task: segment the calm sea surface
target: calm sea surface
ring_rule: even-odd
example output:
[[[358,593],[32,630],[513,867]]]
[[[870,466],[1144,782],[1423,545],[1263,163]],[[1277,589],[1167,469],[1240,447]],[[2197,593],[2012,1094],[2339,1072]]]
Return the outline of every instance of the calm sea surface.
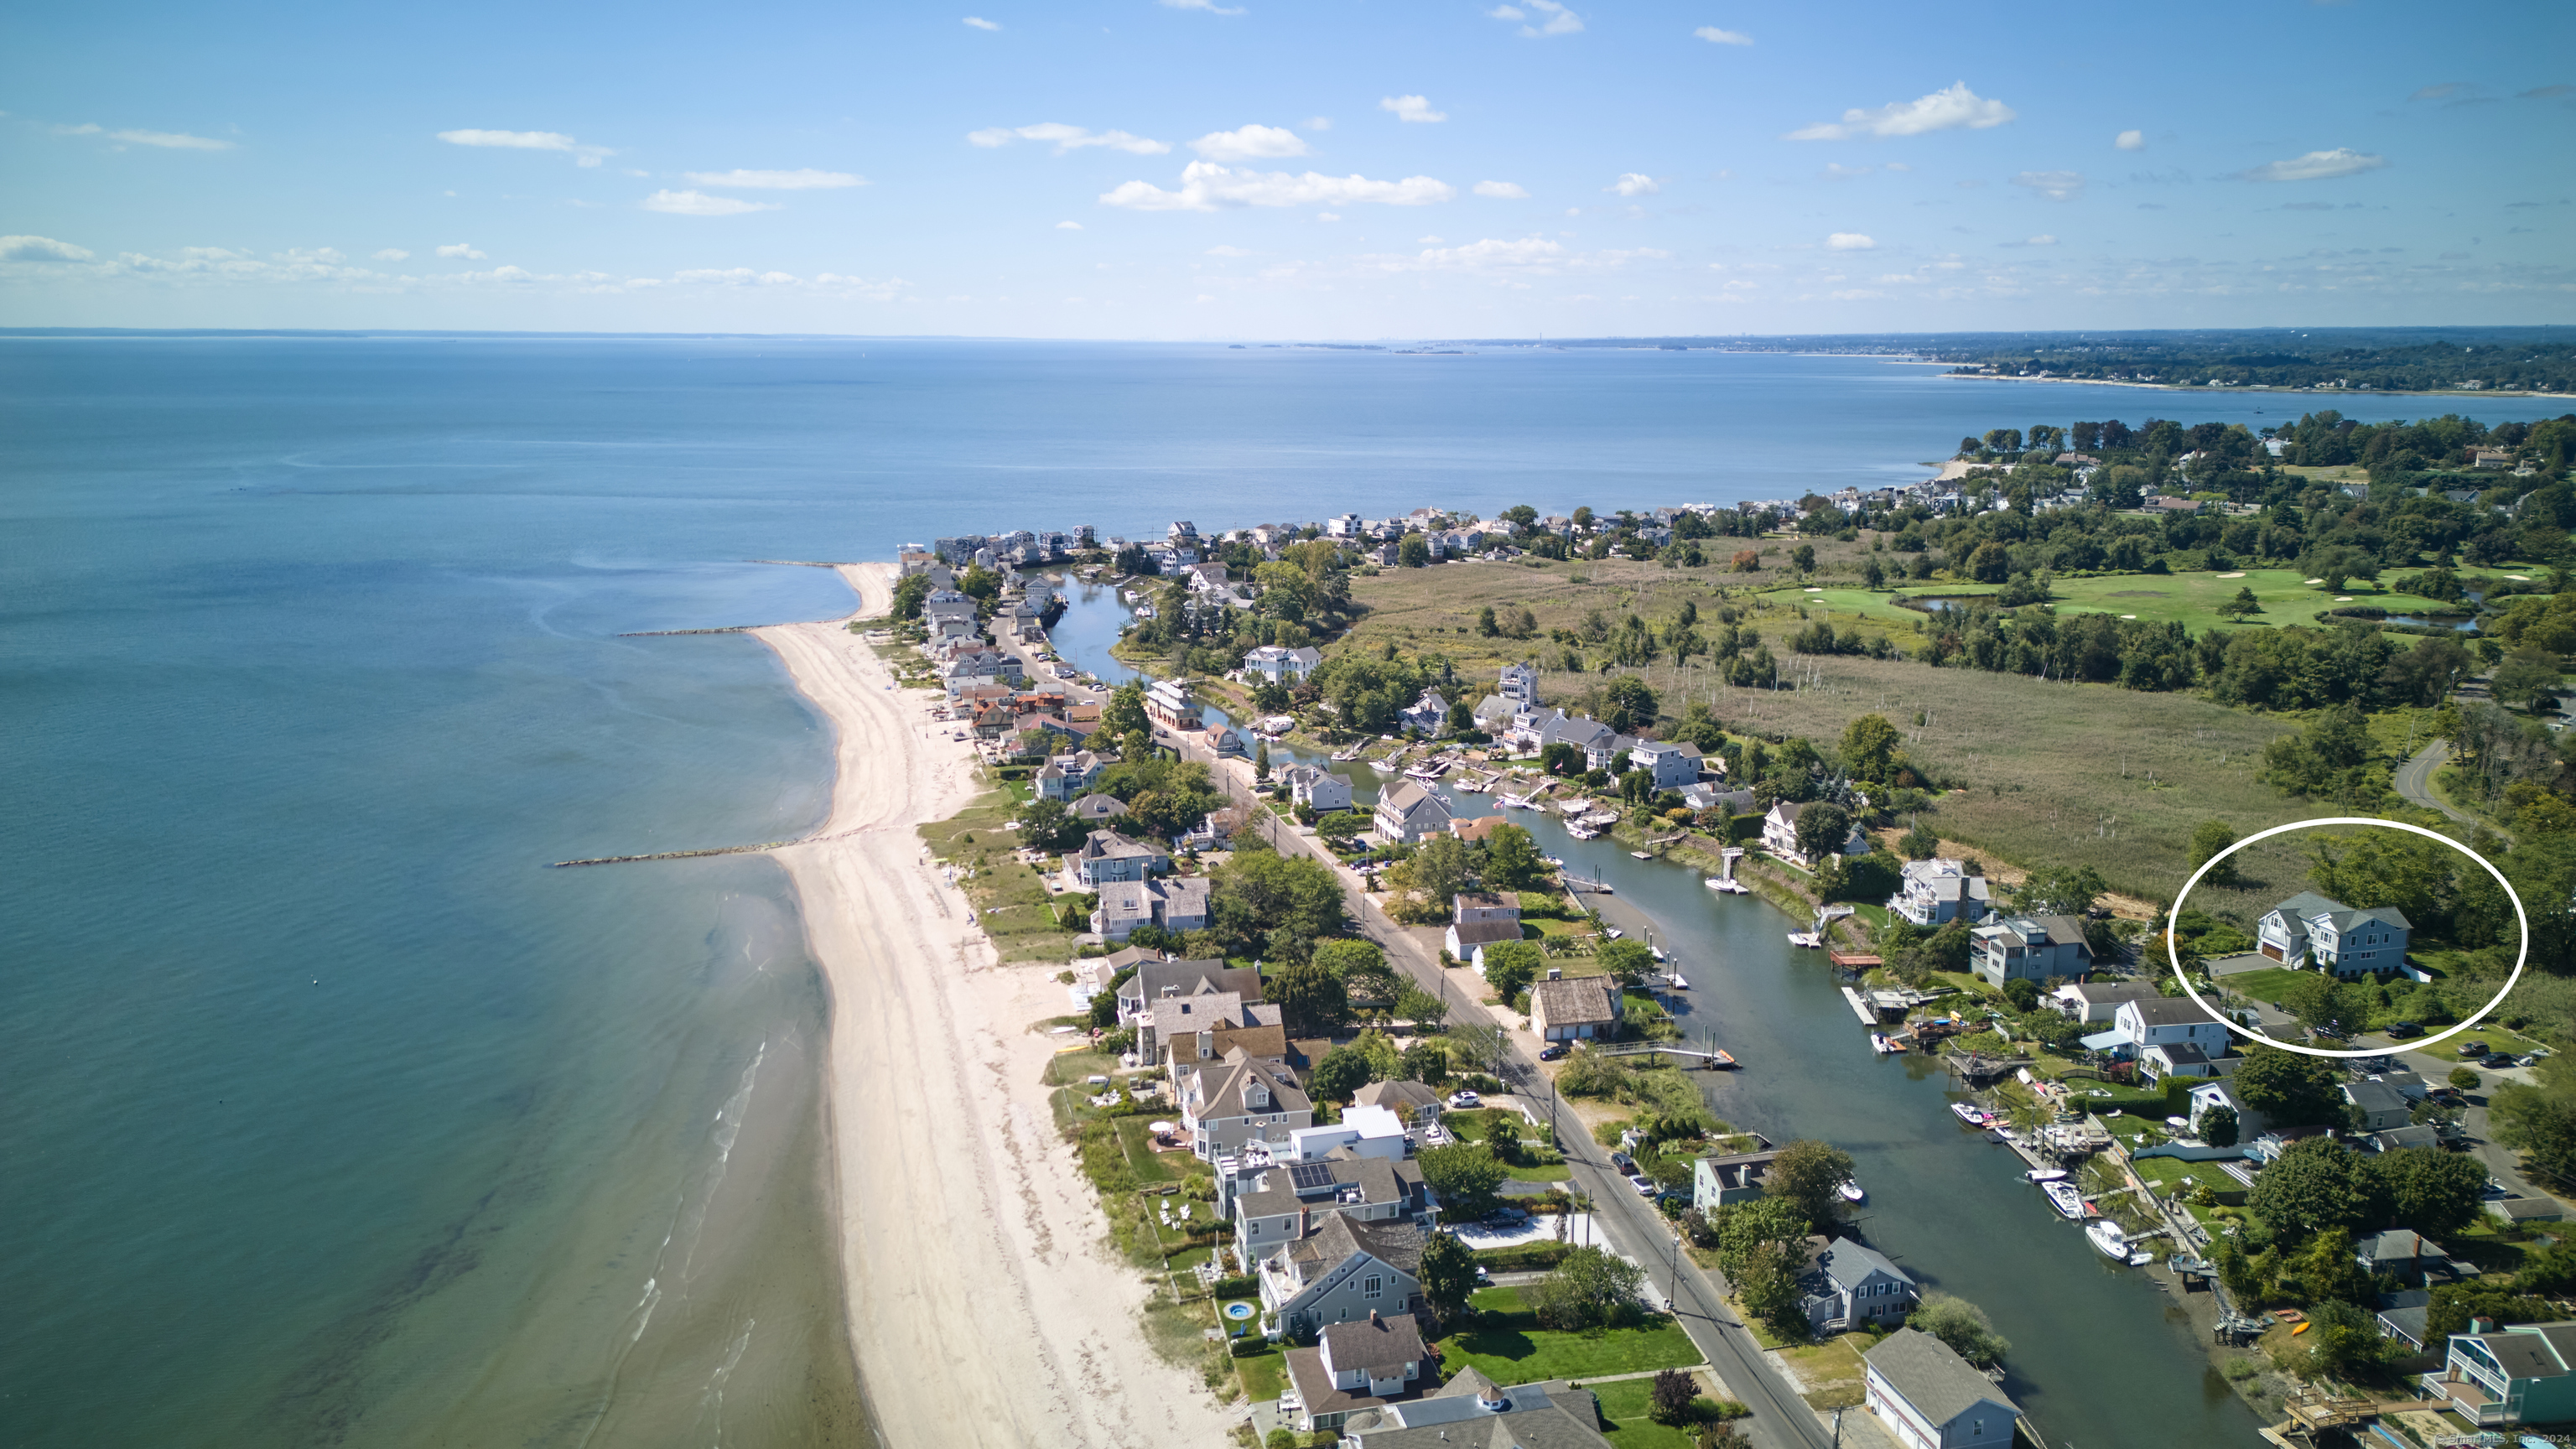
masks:
[[[1187,516],[1206,528],[1438,504],[1480,510],[1717,501],[1904,478],[1964,432],[2086,417],[2290,418],[2280,399],[1934,381],[1927,370],[1852,360],[1619,351],[1432,357],[1200,347],[958,343],[387,339],[0,339],[0,1223],[0,1438],[17,1445],[865,1443],[864,1396],[844,1353],[819,1157],[820,1047],[828,1010],[784,876],[759,858],[552,872],[546,860],[779,838],[822,818],[830,740],[765,650],[737,637],[625,639],[619,633],[833,616],[849,604],[833,575],[747,560],[876,558],[941,533],[1084,523],[1134,535]],[[1858,1138],[1865,1174],[1939,1120],[1914,1107],[1807,1124],[1787,1101],[1743,1106],[1752,1124]],[[2090,1385],[2057,1381],[2031,1360],[2051,1425],[2089,1445]],[[2026,1318],[1996,1291],[1972,1291],[2026,1349],[2107,1326]],[[2191,1377],[2188,1346],[2140,1340],[2129,1352]],[[2416,415],[2421,400],[2348,398],[2354,416]],[[1857,1103],[1904,1067],[1841,1072]],[[1910,1205],[1974,1222],[1983,1198]],[[2490,421],[2555,411],[2492,399]]]

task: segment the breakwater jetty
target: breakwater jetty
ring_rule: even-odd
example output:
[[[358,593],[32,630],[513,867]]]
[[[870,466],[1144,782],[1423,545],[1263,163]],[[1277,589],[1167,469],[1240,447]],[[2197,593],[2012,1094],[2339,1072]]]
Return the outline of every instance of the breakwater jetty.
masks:
[[[737,854],[759,853],[778,849],[799,842],[783,840],[764,843],[604,857],[572,859],[547,863],[546,868],[570,868],[613,864],[686,859]]]

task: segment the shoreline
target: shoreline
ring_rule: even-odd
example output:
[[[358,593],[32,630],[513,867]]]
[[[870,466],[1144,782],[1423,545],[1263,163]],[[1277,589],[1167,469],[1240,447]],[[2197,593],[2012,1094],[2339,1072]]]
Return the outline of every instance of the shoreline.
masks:
[[[2338,389],[2322,392],[2306,389],[2252,385],[2217,388],[2177,384],[2063,377],[2035,377],[2012,375],[1981,375],[1946,372],[1939,375],[1942,379],[1979,382],[2009,382],[2131,388],[2209,395],[2256,395],[2311,398],[2316,397],[2356,396],[2462,398],[2563,399],[2576,404],[2576,394],[2497,389]]]
[[[1219,1406],[1195,1374],[1157,1358],[1138,1323],[1151,1291],[1144,1275],[1111,1256],[1096,1200],[1055,1124],[1041,1073],[1054,1048],[1029,1025],[1064,1010],[1054,963],[1002,967],[955,889],[934,876],[913,827],[952,815],[979,791],[971,752],[927,730],[921,702],[845,624],[886,609],[892,590],[888,564],[837,565],[860,607],[845,619],[749,629],[782,660],[802,697],[834,726],[835,779],[829,814],[815,834],[771,852],[789,874],[829,1002],[823,1085],[826,1173],[849,1346],[871,1418],[884,1444],[1197,1448],[1221,1441],[1241,1411]]]

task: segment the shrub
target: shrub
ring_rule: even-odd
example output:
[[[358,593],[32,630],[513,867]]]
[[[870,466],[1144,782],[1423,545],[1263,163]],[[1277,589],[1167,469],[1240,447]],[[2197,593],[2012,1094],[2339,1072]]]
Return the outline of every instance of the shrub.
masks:
[[[2454,1068],[2448,1075],[2446,1079],[2449,1085],[2460,1090],[2472,1090],[2481,1086],[2481,1079],[2476,1072],[2463,1066]]]

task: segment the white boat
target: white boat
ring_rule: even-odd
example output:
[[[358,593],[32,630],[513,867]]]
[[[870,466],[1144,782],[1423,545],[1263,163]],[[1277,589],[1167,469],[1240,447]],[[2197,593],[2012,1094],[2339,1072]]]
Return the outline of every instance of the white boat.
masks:
[[[1950,1104],[1950,1110],[1962,1121],[1974,1126],[1985,1126],[1989,1119],[1985,1112],[1969,1103],[1959,1102]]]
[[[1815,932],[1787,932],[1787,939],[1792,946],[1807,949],[1820,949],[1822,945],[1821,936]]]
[[[1748,888],[1741,882],[1725,877],[1712,877],[1704,879],[1704,886],[1711,890],[1731,894],[1748,894]]]
[[[1604,934],[1607,940],[1620,940],[1625,934],[1622,929],[1613,927],[1605,930]]]
[[[1650,952],[1652,959],[1659,963],[1667,962],[1671,959],[1660,946],[1650,946]]]
[[[1599,830],[1579,824],[1572,824],[1567,827],[1568,833],[1578,840],[1589,840],[1597,838],[1601,834]]]
[[[1399,767],[1390,759],[1377,760],[1369,762],[1374,771],[1383,776],[1391,776],[1397,773]]]
[[[1642,851],[1632,851],[1628,853],[1634,858],[1640,860],[1650,860],[1654,858],[1650,852]]]
[[[1905,1050],[1904,1045],[1882,1033],[1872,1033],[1870,1038],[1874,1051],[1881,1054],[1902,1054]]]
[[[2064,1181],[2069,1175],[2064,1169],[2043,1168],[2029,1170],[2025,1174],[2026,1179],[2033,1183],[2048,1183]]]
[[[1865,1201],[1866,1195],[1865,1190],[1855,1181],[1846,1181],[1838,1185],[1837,1192],[1845,1201],[1857,1204]]]
[[[2086,1225],[2086,1236],[2103,1255],[2124,1264],[2130,1260],[2133,1250],[2119,1224],[2108,1219],[2098,1219]]]
[[[2043,1184],[2043,1191],[2062,1216],[2072,1220],[2082,1220],[2087,1214],[2087,1210],[2080,1194],[2072,1184],[2062,1181]]]

